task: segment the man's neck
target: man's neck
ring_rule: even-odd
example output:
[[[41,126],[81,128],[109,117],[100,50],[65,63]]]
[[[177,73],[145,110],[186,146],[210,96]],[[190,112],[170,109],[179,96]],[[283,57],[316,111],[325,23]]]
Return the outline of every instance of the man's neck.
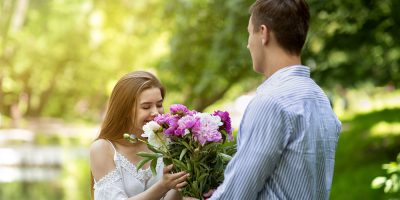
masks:
[[[301,59],[299,55],[295,55],[289,54],[281,49],[271,52],[267,55],[267,63],[265,69],[264,74],[267,78],[269,77],[277,71],[283,68],[294,65],[300,65],[301,63]]]

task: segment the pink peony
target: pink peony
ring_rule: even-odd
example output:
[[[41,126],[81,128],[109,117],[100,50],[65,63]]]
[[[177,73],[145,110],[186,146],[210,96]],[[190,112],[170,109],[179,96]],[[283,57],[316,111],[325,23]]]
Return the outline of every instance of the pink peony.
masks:
[[[194,127],[193,125],[192,132],[193,130],[193,136],[196,141],[199,141],[200,144],[203,145],[207,142],[219,142],[222,140],[222,136],[220,132],[217,130],[219,130],[219,126],[222,125],[221,119],[217,116],[215,116],[205,113],[198,113],[194,116],[199,119],[199,123],[196,123]]]

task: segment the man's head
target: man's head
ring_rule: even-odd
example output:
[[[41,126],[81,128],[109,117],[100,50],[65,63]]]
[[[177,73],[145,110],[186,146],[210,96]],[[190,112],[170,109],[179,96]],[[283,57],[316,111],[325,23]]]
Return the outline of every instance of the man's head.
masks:
[[[268,32],[272,32],[279,46],[291,55],[300,55],[300,54],[305,42],[309,26],[310,16],[307,3],[303,0],[257,0],[250,8],[251,17],[250,22],[252,23],[253,31],[254,33],[261,31],[262,26],[264,25]]]

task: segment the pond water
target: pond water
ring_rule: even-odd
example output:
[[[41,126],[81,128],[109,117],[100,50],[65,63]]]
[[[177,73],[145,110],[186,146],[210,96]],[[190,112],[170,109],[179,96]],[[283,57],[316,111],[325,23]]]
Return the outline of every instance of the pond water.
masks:
[[[91,140],[83,139],[78,139],[75,137],[53,136],[45,135],[32,137],[28,134],[21,138],[14,132],[5,134],[4,130],[0,130],[0,200],[17,200],[21,199],[28,200],[45,200],[49,199],[66,200],[82,200],[90,199],[90,174],[88,160],[88,147]]]
[[[9,199],[75,199],[77,200],[90,198],[89,187],[89,169],[87,152],[81,147],[70,148],[56,147],[38,147],[30,146],[28,154],[25,146],[22,149],[14,147],[15,152],[11,153],[13,148],[7,147],[0,147],[0,199],[8,200]]]

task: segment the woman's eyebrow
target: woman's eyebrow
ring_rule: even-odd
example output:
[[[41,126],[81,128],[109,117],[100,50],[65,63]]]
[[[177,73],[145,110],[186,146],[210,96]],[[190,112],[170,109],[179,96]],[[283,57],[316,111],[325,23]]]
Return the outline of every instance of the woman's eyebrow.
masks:
[[[140,105],[148,104],[152,104],[154,102],[141,102]],[[163,101],[164,100],[160,100],[155,103],[162,103]]]

